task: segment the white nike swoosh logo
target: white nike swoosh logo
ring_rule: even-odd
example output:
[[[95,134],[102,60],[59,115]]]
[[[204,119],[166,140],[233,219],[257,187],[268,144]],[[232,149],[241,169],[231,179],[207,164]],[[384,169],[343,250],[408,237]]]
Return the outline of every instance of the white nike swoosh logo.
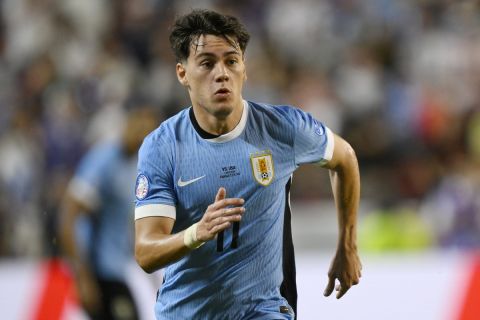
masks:
[[[195,178],[190,180],[184,181],[181,180],[181,176],[179,179],[177,183],[179,187],[183,187],[195,182],[205,177],[207,175],[203,175],[203,176]]]

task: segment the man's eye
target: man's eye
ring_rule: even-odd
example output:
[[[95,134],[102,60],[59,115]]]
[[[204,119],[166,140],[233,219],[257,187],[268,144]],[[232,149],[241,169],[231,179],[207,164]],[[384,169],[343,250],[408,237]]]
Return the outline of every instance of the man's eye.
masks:
[[[203,67],[210,68],[211,68],[213,64],[209,61],[204,61],[203,63],[202,61],[200,65]]]
[[[239,62],[235,59],[232,59],[228,61],[229,66],[230,65],[233,65]]]

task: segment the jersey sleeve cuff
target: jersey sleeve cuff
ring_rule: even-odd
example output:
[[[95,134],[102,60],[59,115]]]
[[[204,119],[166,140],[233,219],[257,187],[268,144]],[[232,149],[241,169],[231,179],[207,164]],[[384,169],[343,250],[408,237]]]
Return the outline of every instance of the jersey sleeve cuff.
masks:
[[[135,208],[135,221],[142,218],[155,216],[160,217],[166,217],[171,218],[175,220],[176,218],[176,209],[173,205],[159,204],[145,204],[147,205],[140,206]]]
[[[332,131],[327,127],[325,127],[326,134],[327,138],[325,151],[323,159],[318,162],[319,165],[323,165],[327,163],[331,160],[333,156],[334,146],[334,135]]]

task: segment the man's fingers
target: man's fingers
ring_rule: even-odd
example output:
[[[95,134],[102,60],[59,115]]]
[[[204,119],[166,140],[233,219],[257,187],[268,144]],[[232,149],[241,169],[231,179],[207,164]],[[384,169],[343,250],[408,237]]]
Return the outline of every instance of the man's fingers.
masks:
[[[228,221],[214,226],[211,231],[212,233],[217,234],[226,229],[230,227],[231,225],[232,224]]]
[[[338,292],[336,296],[337,299],[340,299],[348,290],[348,288],[345,288],[341,286],[339,291]]]
[[[226,195],[226,189],[224,187],[220,187],[217,193],[215,198],[215,202],[225,199]]]
[[[333,277],[329,277],[329,281],[326,288],[324,292],[324,296],[330,296],[334,289],[337,291],[336,298],[339,299],[349,290],[350,286],[349,286],[345,283],[341,281],[340,282],[339,284],[335,285],[335,278]]]
[[[214,204],[214,209],[220,209],[229,206],[239,206],[244,204],[244,199],[240,198],[223,198],[225,199],[221,199]]]
[[[337,287],[336,289],[337,293],[336,298],[339,299],[349,290],[350,286],[347,285],[344,281],[340,281],[340,283]]]
[[[324,291],[324,296],[331,296],[329,295],[333,292],[335,284],[335,278],[331,277],[329,277],[329,281]]]
[[[235,207],[231,208],[225,208],[220,210],[221,212],[221,216],[228,217],[228,216],[237,215],[243,214],[245,212],[245,208],[243,207]]]
[[[213,231],[215,227],[226,222],[228,222],[232,223],[238,221],[240,221],[242,217],[241,214],[237,213],[238,214],[234,214],[226,216],[220,216],[213,219],[210,223],[210,230]]]
[[[221,218],[228,218],[232,216],[241,215],[245,212],[245,208],[243,207],[235,207],[231,208],[225,208],[219,209],[213,212],[209,213],[208,221],[211,223],[216,224],[214,220]]]
[[[240,206],[244,204],[244,199],[240,198],[226,198],[226,190],[224,187],[220,187],[215,197],[215,201],[211,206],[212,209],[216,210],[229,206]]]

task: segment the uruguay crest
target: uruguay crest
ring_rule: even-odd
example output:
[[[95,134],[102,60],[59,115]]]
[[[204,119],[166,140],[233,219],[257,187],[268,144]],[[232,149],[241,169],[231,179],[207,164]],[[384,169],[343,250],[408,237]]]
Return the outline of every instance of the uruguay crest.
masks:
[[[272,181],[274,177],[274,168],[273,159],[272,155],[270,151],[266,151],[258,153],[252,154],[250,158],[251,162],[252,169],[253,175],[256,181],[260,184],[264,186],[268,186]]]

